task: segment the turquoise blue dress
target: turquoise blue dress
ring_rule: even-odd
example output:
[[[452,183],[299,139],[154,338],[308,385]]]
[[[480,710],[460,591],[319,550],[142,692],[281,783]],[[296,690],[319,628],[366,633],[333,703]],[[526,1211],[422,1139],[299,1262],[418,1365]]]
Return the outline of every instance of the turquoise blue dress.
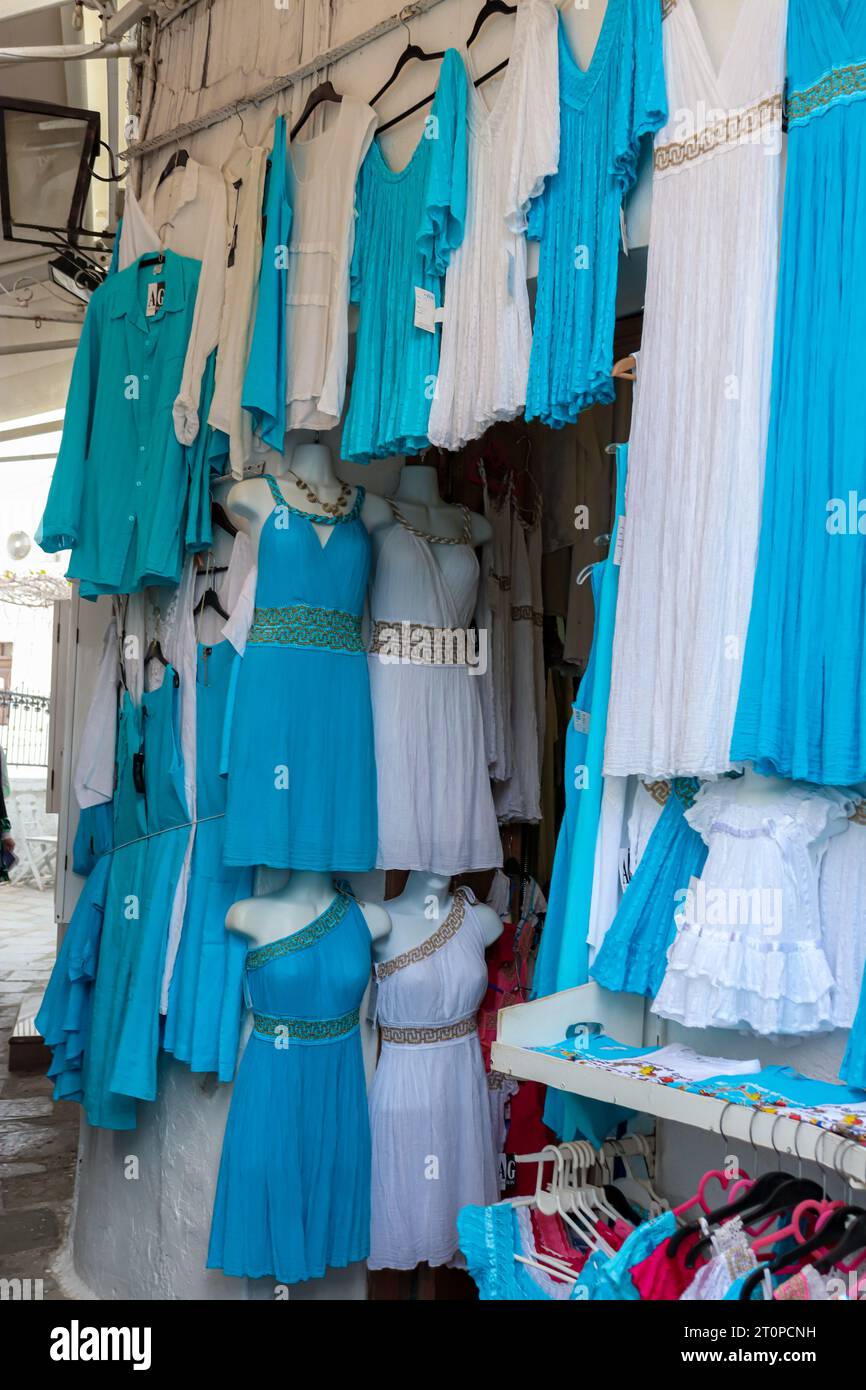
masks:
[[[260,865],[321,871],[365,871],[374,867],[377,847],[377,794],[372,711],[362,620],[371,559],[370,537],[360,519],[364,490],[359,487],[352,509],[335,518],[315,516],[287,504],[275,478],[265,475],[276,505],[260,533],[254,620],[243,657],[236,662],[227,715],[227,744],[223,762],[228,772],[224,857],[226,866]],[[323,548],[315,530],[322,524],[331,532]]]
[[[612,373],[621,207],[623,198],[636,180],[641,138],[663,127],[667,119],[659,0],[609,0],[590,68],[583,71],[570,51],[561,14],[559,23],[560,167],[530,208],[527,236],[541,242],[534,327],[525,415],[556,428],[574,421],[580,412],[595,403],[614,400]]]
[[[603,790],[602,771],[610,684],[612,653],[620,570],[616,560],[616,536],[625,508],[628,447],[619,446],[616,456],[616,495],[611,544],[607,558],[593,567],[592,584],[596,615],[589,661],[575,699],[574,714],[566,740],[566,811],[557,845],[548,910],[533,982],[533,994],[537,997],[585,983],[588,977],[588,933],[597,835]]]
[[[436,95],[422,135],[408,163],[396,173],[387,165],[377,140],[373,141],[359,172],[356,193],[357,215],[349,298],[360,306],[354,373],[341,447],[342,458],[363,464],[375,458],[418,452],[428,446],[427,429],[438,369],[441,329],[430,332],[414,325],[416,287],[434,294],[436,306],[441,306],[445,274],[452,251],[461,243],[464,229],[467,173],[466,73],[458,51],[448,48],[442,62]]]
[[[282,454],[286,429],[286,341],[286,253],[280,249],[288,246],[293,217],[287,177],[287,133],[285,116],[279,116],[275,124],[272,152],[268,161],[263,202],[263,241],[256,314],[242,393],[242,406],[252,414],[255,429],[267,444]]]
[[[196,702],[196,790],[197,824],[191,859],[183,927],[172,974],[162,1047],[196,1072],[213,1072],[224,1082],[233,1079],[237,1057],[242,1009],[242,985],[245,948],[242,938],[225,928],[226,913],[235,901],[252,895],[253,871],[247,868],[226,868],[222,861],[227,782],[220,774],[220,752],[230,680],[235,652],[229,641],[198,647]]]
[[[460,1249],[466,1260],[468,1270],[478,1288],[480,1301],[570,1301],[589,1298],[599,1269],[606,1260],[605,1256],[594,1255],[589,1258],[573,1288],[555,1281],[541,1271],[534,1271],[514,1258],[515,1252],[524,1254],[515,1208],[507,1203],[486,1207],[466,1206],[458,1213],[457,1222]]]
[[[866,266],[863,225],[866,214],[866,0],[790,0],[788,22],[788,154],[771,412],[757,574],[730,758],[754,762],[759,771],[821,784],[854,785],[866,775],[866,474],[862,450],[866,432],[866,393],[847,377],[845,366],[862,356],[862,313],[866,298]]]
[[[371,1146],[363,1057],[359,1031],[359,1009],[371,972],[371,937],[357,903],[340,893],[327,910],[298,932],[248,952],[245,977],[254,1025],[234,1083],[217,1184],[207,1265],[234,1276],[271,1277],[288,1284],[322,1276],[327,1270],[367,1259],[370,1234]]]
[[[858,1008],[840,1069],[840,1076],[852,1086],[866,1090],[866,975],[864,978]]]
[[[665,973],[667,952],[676,934],[675,913],[677,904],[676,893],[687,888],[692,876],[700,876],[708,854],[707,846],[685,818],[685,809],[692,804],[699,785],[695,779],[676,779],[667,801],[590,971],[596,981],[609,990],[629,992],[653,998],[659,990]]]
[[[145,694],[138,709],[126,693],[118,733],[118,781],[115,796],[115,848],[111,861],[89,1039],[84,1068],[84,1104],[89,1124],[112,1129],[135,1128],[137,1100],[156,1099],[160,1020],[159,1009],[169,921],[190,831],[179,732],[179,677],[169,665],[158,688]]]

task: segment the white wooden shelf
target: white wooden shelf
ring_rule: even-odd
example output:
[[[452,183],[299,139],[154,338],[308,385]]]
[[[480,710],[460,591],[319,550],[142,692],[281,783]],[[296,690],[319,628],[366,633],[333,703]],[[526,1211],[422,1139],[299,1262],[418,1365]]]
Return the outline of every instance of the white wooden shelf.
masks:
[[[497,1039],[492,1046],[491,1067],[519,1079],[533,1080],[555,1088],[717,1134],[799,1160],[816,1162],[856,1185],[866,1187],[866,1145],[814,1125],[756,1111],[751,1107],[693,1094],[651,1081],[615,1073],[533,1050],[562,1042],[569,1027],[578,1023],[599,1024],[607,1035],[630,1046],[643,1045],[644,1001],[636,996],[610,993],[594,983],[524,1004],[511,1006],[498,1012]]]

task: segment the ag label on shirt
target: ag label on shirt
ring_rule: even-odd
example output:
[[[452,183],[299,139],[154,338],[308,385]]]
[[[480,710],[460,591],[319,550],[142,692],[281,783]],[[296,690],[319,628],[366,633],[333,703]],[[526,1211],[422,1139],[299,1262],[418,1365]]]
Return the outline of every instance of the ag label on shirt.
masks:
[[[418,286],[414,287],[415,303],[414,326],[435,334],[437,315],[435,295],[430,291]]]
[[[147,295],[146,316],[150,317],[157,313],[162,306],[164,301],[165,289],[165,282],[150,281],[147,286]]]

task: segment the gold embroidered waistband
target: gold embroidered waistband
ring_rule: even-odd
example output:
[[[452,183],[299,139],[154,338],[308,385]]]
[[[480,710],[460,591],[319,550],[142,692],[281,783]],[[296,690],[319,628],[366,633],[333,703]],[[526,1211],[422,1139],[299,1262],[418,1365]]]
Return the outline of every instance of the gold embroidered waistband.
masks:
[[[325,1020],[307,1020],[290,1017],[253,1013],[254,1032],[260,1037],[275,1041],[278,1045],[281,1041],[306,1042],[326,1042],[342,1038],[352,1032],[359,1024],[360,1009],[356,1008],[338,1018]]]
[[[512,621],[531,621],[535,625],[540,627],[543,626],[543,613],[533,609],[531,605],[512,605],[511,612]]]
[[[436,1044],[469,1036],[476,1031],[476,1016],[472,1014],[452,1024],[403,1027],[391,1027],[381,1024],[381,1036],[383,1042],[405,1045],[415,1045]]]
[[[248,643],[271,644],[316,648],[355,653],[364,652],[361,617],[348,612],[298,604],[282,608],[255,608],[254,620],[247,639]]]
[[[866,62],[833,69],[809,88],[789,93],[786,106],[789,124],[806,121],[813,115],[841,101],[866,96]]]
[[[656,147],[654,155],[654,169],[658,173],[677,167],[711,153],[715,150],[727,146],[734,146],[756,136],[766,128],[781,122],[783,109],[782,96],[780,92],[744,110],[730,113],[711,123],[685,140]]]
[[[405,621],[375,621],[369,648],[370,654],[379,656],[385,663],[456,666],[465,666],[476,663],[468,659],[478,653],[466,629],[455,629]]]

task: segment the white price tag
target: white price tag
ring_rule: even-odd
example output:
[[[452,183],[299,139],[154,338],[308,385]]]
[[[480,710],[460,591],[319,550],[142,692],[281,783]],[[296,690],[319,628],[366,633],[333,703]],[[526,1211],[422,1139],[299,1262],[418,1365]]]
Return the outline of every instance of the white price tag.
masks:
[[[434,334],[437,318],[437,312],[434,293],[416,285],[414,290],[415,298],[414,326]]]
[[[164,300],[165,290],[165,281],[150,281],[147,286],[147,293],[146,316],[149,317],[154,315],[162,306]]]
[[[614,565],[621,566],[623,553],[624,541],[625,516],[621,514],[618,519],[617,528],[614,545],[613,560]]]
[[[582,710],[573,710],[573,726],[575,730],[580,733],[588,734],[590,727],[590,712]]]

